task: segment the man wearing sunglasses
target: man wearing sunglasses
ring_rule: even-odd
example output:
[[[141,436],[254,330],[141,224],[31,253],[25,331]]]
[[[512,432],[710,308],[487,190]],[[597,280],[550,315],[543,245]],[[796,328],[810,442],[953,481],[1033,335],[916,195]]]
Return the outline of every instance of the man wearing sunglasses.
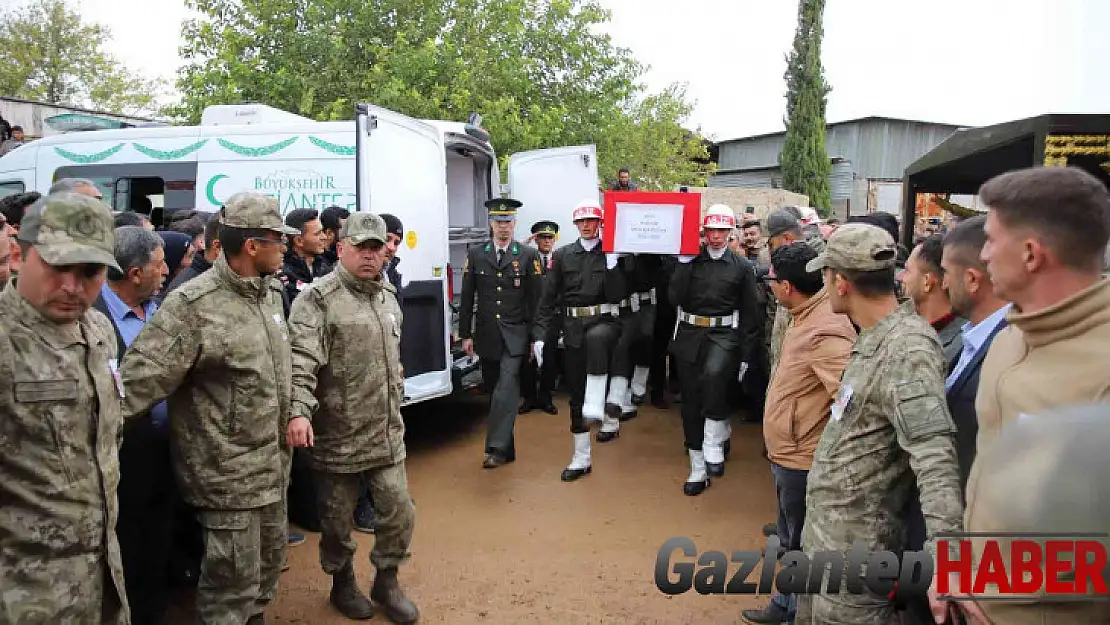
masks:
[[[203,528],[205,548],[197,590],[197,609],[201,623],[232,622],[263,623],[263,611],[275,596],[287,544],[287,491],[291,457],[283,434],[291,417],[292,369],[289,333],[283,314],[283,291],[276,275],[282,268],[285,236],[300,233],[284,224],[275,198],[243,191],[230,197],[219,214],[222,254],[209,270],[169,294],[128,350],[121,370],[126,396],[123,403],[125,416],[140,415],[168,397],[170,436],[176,477],[185,501],[198,510],[198,520]]]
[[[70,192],[39,199],[23,217],[17,241],[23,252],[22,280],[0,292],[0,383],[7,387],[0,396],[0,446],[8,452],[0,455],[0,618],[0,622],[129,623],[119,546],[114,530],[118,513],[116,489],[120,478],[117,447],[122,421],[118,404],[123,391],[116,373],[117,345],[110,320],[91,308],[103,286],[107,268],[115,269],[113,220],[107,205]]]

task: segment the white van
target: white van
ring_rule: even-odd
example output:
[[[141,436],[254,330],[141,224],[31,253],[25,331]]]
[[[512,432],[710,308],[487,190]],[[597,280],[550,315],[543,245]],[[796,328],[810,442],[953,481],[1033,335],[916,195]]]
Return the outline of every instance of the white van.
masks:
[[[178,210],[218,211],[224,198],[244,189],[276,196],[283,213],[299,208],[322,209],[334,205],[349,209],[393,214],[401,219],[407,232],[400,251],[405,317],[401,354],[406,376],[406,405],[439,397],[473,386],[479,379],[476,366],[459,351],[453,324],[467,247],[488,242],[488,221],[483,202],[504,192],[522,201],[516,238],[526,239],[534,222],[547,219],[560,223],[563,243],[575,240],[570,208],[585,198],[598,196],[595,146],[566,147],[515,154],[508,159],[508,185],[502,188],[497,156],[486,132],[469,123],[415,119],[369,104],[360,104],[355,121],[318,122],[263,105],[212,106],[204,111],[200,126],[170,126],[76,132],[39,139],[0,157],[0,195],[34,190],[45,193],[56,180],[67,177],[93,179],[116,210],[151,210],[156,222]]]

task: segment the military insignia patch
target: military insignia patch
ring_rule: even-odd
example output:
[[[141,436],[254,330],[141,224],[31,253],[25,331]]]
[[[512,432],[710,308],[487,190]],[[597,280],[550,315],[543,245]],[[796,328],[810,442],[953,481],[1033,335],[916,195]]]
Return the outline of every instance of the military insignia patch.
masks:
[[[537,274],[541,274],[542,272],[541,265],[538,257],[534,259],[533,263],[534,273]]]

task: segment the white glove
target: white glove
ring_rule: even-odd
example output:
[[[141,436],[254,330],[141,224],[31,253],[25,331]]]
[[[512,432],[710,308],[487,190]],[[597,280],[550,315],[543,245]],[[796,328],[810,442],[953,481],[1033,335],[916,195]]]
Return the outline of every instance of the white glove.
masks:
[[[738,381],[742,382],[747,371],[749,367],[748,363],[742,362],[740,366],[738,377]]]
[[[696,257],[692,255],[679,255],[677,258],[678,262],[685,264],[691,262]]]
[[[620,255],[616,253],[606,253],[606,263],[607,269],[611,270],[615,268],[617,265]]]
[[[543,358],[542,356],[544,347],[544,341],[538,341],[533,344],[533,354],[535,358],[537,368],[542,368]]]

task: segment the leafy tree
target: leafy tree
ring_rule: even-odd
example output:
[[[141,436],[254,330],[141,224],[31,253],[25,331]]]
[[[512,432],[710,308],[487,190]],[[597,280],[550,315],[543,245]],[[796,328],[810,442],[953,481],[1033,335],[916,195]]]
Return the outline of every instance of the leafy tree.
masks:
[[[0,14],[0,92],[11,96],[63,105],[85,107],[128,115],[137,115],[154,112],[155,101],[162,88],[161,81],[148,80],[126,68],[103,49],[110,36],[109,31],[101,25],[86,23],[66,0],[36,0],[31,4]]]
[[[787,190],[808,195],[811,205],[824,215],[828,215],[831,208],[829,181],[831,166],[826,149],[826,116],[827,96],[830,90],[824,78],[821,60],[822,23],[825,0],[800,0],[797,27],[792,50],[787,59],[788,68],[786,72],[787,94],[786,134],[780,160],[783,175],[782,186]]]
[[[170,113],[194,124],[208,105],[255,100],[318,120],[351,119],[356,101],[368,101],[417,118],[464,119],[472,112],[480,112],[502,155],[543,147],[592,143],[599,145],[599,171],[608,178],[622,165],[633,166],[646,187],[696,183],[705,176],[692,170],[689,158],[705,158],[705,150],[696,134],[682,131],[680,124],[691,110],[680,87],[646,97],[637,81],[644,71],[627,50],[615,46],[595,29],[610,17],[594,0],[188,0],[188,5],[206,18],[185,23],[182,55],[187,63],[179,73],[178,87],[184,98]],[[652,141],[660,142],[651,150],[641,147]]]

